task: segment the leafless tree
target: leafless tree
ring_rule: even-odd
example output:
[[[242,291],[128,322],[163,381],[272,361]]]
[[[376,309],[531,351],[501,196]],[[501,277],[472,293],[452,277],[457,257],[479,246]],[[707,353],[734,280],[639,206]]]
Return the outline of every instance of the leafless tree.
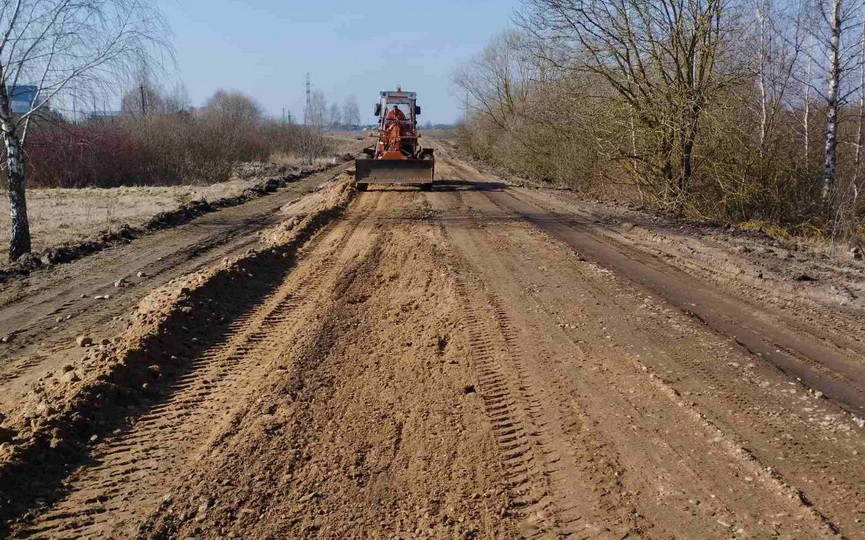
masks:
[[[190,98],[184,85],[179,82],[168,90],[153,82],[150,76],[140,75],[135,84],[121,95],[121,113],[125,116],[138,118],[151,114],[173,114],[188,109],[190,105]]]
[[[360,124],[361,120],[357,98],[354,96],[350,96],[345,99],[342,110],[342,119],[344,124],[350,129],[351,129]]]
[[[321,132],[327,124],[328,110],[327,101],[322,90],[313,90],[310,101],[309,120],[308,118],[309,126]]]
[[[755,0],[757,47],[754,55],[760,115],[759,146],[759,154],[763,158],[766,145],[770,139],[778,117],[788,103],[788,96],[805,46],[812,13],[810,0],[795,2],[780,0]]]
[[[227,91],[219,88],[205,103],[204,108],[205,115],[211,115],[219,118],[232,125],[240,126],[258,123],[263,117],[262,107],[251,97],[239,91]]]
[[[0,0],[0,119],[6,154],[6,167],[12,225],[8,256],[13,260],[30,251],[31,245],[25,191],[24,149],[32,120],[54,100],[61,100],[65,92],[78,88],[93,88],[116,81],[132,65],[145,59],[151,62],[158,61],[167,49],[163,40],[167,30],[153,0]],[[38,87],[22,113],[14,113],[12,103],[18,88],[24,84]]]
[[[650,156],[641,159],[649,177],[661,180],[653,188],[659,198],[675,211],[681,212],[689,190],[694,168],[694,150],[698,140],[704,109],[721,90],[733,83],[743,72],[729,52],[736,42],[725,36],[732,28],[721,24],[735,13],[730,0],[620,0],[615,2],[574,0],[527,0],[518,22],[543,46],[537,49],[543,61],[564,73],[585,73],[601,78],[627,105],[642,128],[658,134]]]
[[[865,3],[861,0],[815,0],[817,15],[809,29],[815,46],[813,50],[808,50],[808,63],[819,66],[824,76],[804,81],[821,99],[825,107],[826,117],[823,158],[822,199],[827,206],[840,203],[837,199],[837,162],[840,112],[851,96],[857,95],[861,87],[862,79],[854,77],[863,66],[862,46],[863,22],[865,15]]]
[[[327,124],[333,129],[338,129],[342,121],[340,108],[337,103],[334,103],[329,106]]]
[[[482,53],[459,68],[453,75],[453,81],[464,98],[466,108],[483,115],[497,126],[504,128],[509,118],[515,114],[519,106],[527,100],[533,80],[536,76],[536,62],[527,54],[523,43],[524,35],[514,30],[504,32],[493,38]]]

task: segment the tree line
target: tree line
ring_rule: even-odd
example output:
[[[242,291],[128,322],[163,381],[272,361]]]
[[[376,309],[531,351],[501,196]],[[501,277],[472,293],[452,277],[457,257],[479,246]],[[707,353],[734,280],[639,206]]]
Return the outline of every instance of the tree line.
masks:
[[[674,216],[731,222],[764,221],[779,224],[795,231],[863,238],[863,122],[865,118],[865,7],[862,0],[525,0],[514,18],[514,27],[495,37],[481,53],[464,64],[453,76],[468,112],[460,134],[471,153],[523,175],[567,184],[597,195],[632,198]]]
[[[236,163],[268,160],[279,154],[309,162],[328,153],[330,145],[323,135],[312,129],[267,117],[258,103],[251,97],[237,91],[217,90],[201,107],[191,108],[182,87],[166,90],[148,81],[133,86],[122,95],[120,114],[93,114],[74,123],[66,121],[38,122],[28,143],[26,169],[29,186],[70,188],[89,187],[109,188],[124,185],[208,184],[229,180]]]
[[[325,94],[320,90],[315,90],[311,92],[309,106],[305,114],[305,123],[320,131],[326,129],[333,130],[348,129],[353,130],[360,128],[361,117],[357,98],[353,96],[346,97],[341,107],[336,102],[328,104]]]

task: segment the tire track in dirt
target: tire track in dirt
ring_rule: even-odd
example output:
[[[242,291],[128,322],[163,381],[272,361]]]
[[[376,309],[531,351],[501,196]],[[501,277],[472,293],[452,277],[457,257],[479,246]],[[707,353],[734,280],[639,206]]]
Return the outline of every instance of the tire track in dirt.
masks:
[[[733,338],[748,352],[771,361],[783,372],[799,378],[809,387],[820,391],[834,399],[849,411],[858,415],[865,413],[865,370],[849,358],[849,352],[785,329],[772,318],[751,308],[745,308],[723,293],[706,284],[685,281],[681,272],[623,244],[609,245],[607,241],[584,224],[561,218],[510,192],[490,195],[490,202],[520,220],[525,220],[546,233],[618,272],[644,287],[656,293],[685,313],[696,318],[720,334]]]
[[[370,254],[355,264],[347,265],[336,287],[319,306],[320,317],[311,320],[281,363],[287,367],[260,389],[261,403],[250,403],[177,491],[177,502],[155,514],[150,531],[169,537],[236,535],[243,537],[373,539],[414,538],[514,538],[507,512],[505,491],[492,436],[476,394],[462,391],[467,380],[478,386],[465,357],[465,331],[448,269],[438,249],[443,240],[434,224],[428,222],[418,193],[386,193],[385,210],[374,221],[381,230]],[[198,520],[196,505],[203,500],[212,507]],[[225,487],[217,470],[228,471],[233,485]],[[253,449],[259,457],[252,464],[242,463]]]
[[[33,381],[46,371],[77,360],[80,349],[75,343],[76,336],[85,332],[96,340],[113,336],[124,330],[126,315],[147,292],[164,284],[173,278],[210,266],[224,257],[239,253],[258,243],[257,231],[279,222],[279,208],[294,198],[337,176],[348,165],[342,165],[336,169],[313,174],[273,194],[207,214],[187,224],[146,235],[126,245],[119,245],[68,264],[57,265],[49,272],[36,272],[32,276],[8,283],[0,298],[0,337],[11,336],[9,343],[0,343],[0,383],[3,396],[15,396],[26,383]],[[15,404],[0,396],[0,413]],[[115,287],[114,283],[122,277],[128,281],[123,287]],[[146,272],[143,278],[135,276],[140,270]]]
[[[837,526],[800,491],[789,486],[786,480],[775,473],[767,473],[764,465],[742,447],[743,443],[731,440],[729,434],[711,422],[702,414],[694,412],[694,421],[719,441],[726,441],[728,454],[753,476],[758,478],[773,491],[779,492],[795,501],[793,509],[824,525],[821,534],[832,535],[838,533]],[[692,354],[681,357],[687,367],[705,378],[698,388],[720,389],[731,409],[752,417],[757,425],[766,426],[767,419],[753,413],[762,409],[762,403],[750,399],[750,394],[736,391],[729,386],[729,378],[718,377],[715,372],[709,369]],[[516,226],[534,227],[523,222],[518,215],[490,200],[490,193],[483,192],[482,195],[491,209],[496,223],[509,222]],[[678,407],[684,407],[680,394],[650,372],[650,380],[672,399]],[[783,433],[791,428],[786,417],[767,415],[771,433]],[[656,343],[646,342],[644,349],[648,355],[657,354],[667,348],[662,337]],[[706,485],[713,483],[700,468],[692,468],[689,473]],[[602,305],[608,302],[611,295],[594,296],[590,288],[590,300],[587,305]],[[610,388],[633,388],[633,383],[629,384],[624,380],[612,378],[608,383]],[[637,413],[645,406],[623,394],[623,398],[630,403],[628,407]],[[825,461],[821,468],[844,469],[843,462],[835,461]],[[678,453],[684,462],[687,454],[676,448],[679,443],[670,440],[669,452]],[[742,515],[742,509],[733,505],[721,508],[729,515]],[[814,466],[820,467],[817,454],[808,458]],[[510,241],[512,235],[507,235],[497,245]],[[585,282],[590,283],[595,279],[586,274]],[[645,366],[636,360],[635,365],[645,371]],[[605,374],[615,372],[606,368],[600,371]],[[575,342],[573,346],[580,350],[580,345]],[[542,304],[538,304],[541,309],[548,310]],[[502,231],[497,227],[497,234],[502,235]],[[489,234],[484,228],[482,234]],[[520,273],[512,269],[515,275]],[[855,475],[854,470],[848,472]],[[545,233],[540,229],[539,234]]]
[[[304,260],[286,279],[282,285],[261,303],[261,307],[243,314],[231,322],[223,338],[192,362],[189,371],[178,380],[172,395],[140,418],[132,428],[109,439],[94,453],[94,466],[87,466],[69,484],[70,492],[59,504],[16,533],[17,537],[38,538],[133,536],[137,531],[134,525],[141,522],[141,517],[156,508],[172,470],[181,468],[179,461],[194,455],[196,446],[213,430],[210,419],[225,416],[234,403],[243,402],[259,373],[261,363],[280,354],[299,325],[305,321],[324,289],[324,282],[332,283],[336,274],[346,265],[346,248],[369,213],[359,213],[336,226],[333,231],[323,231],[307,245],[311,252],[329,242],[323,258]],[[365,201],[374,205],[379,201],[376,196]],[[302,281],[292,277],[299,273],[305,275]],[[131,524],[134,528],[120,529]]]
[[[551,498],[542,450],[538,445],[536,420],[530,408],[531,398],[522,382],[521,374],[512,372],[513,360],[508,349],[507,338],[501,333],[501,328],[490,324],[489,315],[481,314],[475,305],[484,305],[483,298],[472,298],[468,293],[464,278],[461,273],[456,280],[456,290],[464,311],[472,362],[476,366],[479,385],[478,390],[491,423],[501,455],[501,463],[511,487],[512,507],[525,522],[531,537],[540,537],[547,533],[557,536],[562,534],[559,524],[559,512]],[[493,297],[487,297],[488,301],[493,302]]]
[[[522,343],[526,338],[513,321],[507,301],[489,289],[461,255],[451,254],[461,269],[456,279],[466,315],[473,359],[479,370],[480,392],[499,442],[503,466],[509,474],[516,513],[522,520],[520,529],[524,536],[534,538],[618,538],[640,529],[641,525],[619,514],[621,507],[606,511],[623,501],[605,501],[608,495],[586,496],[587,481],[595,489],[603,484],[606,490],[621,491],[621,486],[610,485],[610,479],[599,478],[590,461],[580,464],[571,444],[597,446],[576,434],[585,429],[580,418],[564,408],[571,401],[561,381],[539,378],[528,369],[526,360],[552,356],[542,343],[533,342],[531,355],[524,350]],[[447,224],[440,222],[444,234],[453,238],[454,245],[472,251],[470,236],[460,234],[464,229],[475,230],[484,237],[484,228],[468,209],[461,192],[453,193],[457,203],[450,205],[430,194],[438,211],[446,214]]]
[[[607,349],[636,330],[628,313],[617,314],[615,295],[601,287],[593,297],[595,284],[609,281],[589,272],[563,281],[574,253],[529,223],[522,216],[496,205],[492,199],[506,196],[496,184],[473,186],[470,181],[448,183],[465,194],[456,211],[444,203],[437,205],[443,221],[488,287],[494,290],[506,310],[516,310],[517,318],[509,323],[519,330],[516,343],[528,346],[528,374],[535,377],[536,394],[550,418],[546,426],[563,426],[560,432],[549,431],[548,449],[558,443],[567,456],[556,463],[574,465],[565,484],[553,484],[556,492],[587,522],[603,523],[604,516],[613,527],[627,525],[620,533],[648,537],[725,537],[728,531],[771,531],[784,538],[837,536],[835,524],[768,473],[732,437],[728,426],[722,431],[685,405],[680,396],[661,383],[641,362],[610,355]],[[579,324],[605,333],[591,339],[588,352],[579,344],[588,337],[561,322],[570,311],[594,312],[602,318],[619,317],[615,325],[623,334],[619,336],[591,319]],[[650,340],[640,352],[665,355],[678,329],[647,336]],[[755,508],[771,509],[774,504],[786,518],[770,524],[753,515]],[[748,488],[751,500],[715,496],[729,489]],[[584,498],[596,488],[579,490],[578,485],[599,483],[601,499]],[[577,263],[572,269],[592,268],[591,263]],[[723,388],[732,383],[729,378],[715,382]],[[745,484],[734,470],[747,471]],[[464,177],[465,170],[453,168],[456,178]],[[543,253],[555,244],[558,254]],[[839,462],[826,465],[840,473]],[[672,514],[656,510],[671,505]],[[559,289],[572,297],[556,297]],[[638,504],[641,513],[637,514],[630,497]],[[700,346],[685,352],[693,357]],[[597,528],[589,537],[603,535]],[[555,260],[556,271],[546,266]],[[717,457],[719,443],[725,450]],[[717,456],[710,461],[700,455]]]

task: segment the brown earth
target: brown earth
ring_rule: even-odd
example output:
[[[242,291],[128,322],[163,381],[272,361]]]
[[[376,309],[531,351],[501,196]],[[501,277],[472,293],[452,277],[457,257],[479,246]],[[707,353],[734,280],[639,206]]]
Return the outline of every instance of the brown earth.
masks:
[[[569,193],[514,187],[469,166],[440,147],[435,191],[384,189],[357,194],[343,175],[295,203],[289,190],[130,243],[36,276],[1,295],[0,332],[19,331],[3,346],[0,469],[4,533],[16,538],[865,538],[865,362],[862,263],[774,245],[767,239],[676,226],[581,202]],[[115,288],[113,281],[140,268],[148,275]],[[76,335],[109,342],[81,348]],[[328,178],[323,175],[296,189],[307,189]]]

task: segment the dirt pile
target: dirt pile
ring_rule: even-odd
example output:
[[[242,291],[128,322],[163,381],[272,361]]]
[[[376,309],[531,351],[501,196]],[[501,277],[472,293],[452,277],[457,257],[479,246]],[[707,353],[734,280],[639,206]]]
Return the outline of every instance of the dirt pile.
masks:
[[[260,250],[250,249],[246,255],[224,260],[217,265],[176,280],[154,291],[143,300],[120,337],[89,347],[81,359],[41,378],[21,399],[21,405],[9,413],[2,426],[3,442],[0,446],[0,516],[6,518],[44,494],[31,486],[50,487],[53,475],[59,477],[66,467],[84,457],[85,446],[105,433],[124,428],[126,419],[155,400],[188,369],[188,362],[256,297],[265,293],[275,280],[281,279],[291,266],[296,250],[329,220],[343,210],[354,194],[350,176],[344,174],[311,196],[315,203],[270,234]]]
[[[452,264],[440,246],[445,240],[435,224],[422,222],[429,209],[405,203],[407,195],[390,192],[389,202],[369,211],[370,221],[348,224],[338,243],[346,254],[326,266],[336,280],[326,279],[311,312],[297,304],[299,325],[293,326],[285,341],[263,364],[268,376],[255,387],[254,398],[243,405],[216,432],[189,471],[166,488],[162,506],[140,533],[140,537],[271,538],[513,538],[515,512],[481,396],[473,389],[479,386],[471,359],[469,337]],[[386,207],[400,208],[398,225]],[[269,329],[276,341],[283,329]]]
[[[158,213],[141,226],[123,225],[116,230],[99,232],[96,236],[80,241],[63,243],[39,252],[28,254],[9,266],[0,268],[0,284],[16,277],[29,275],[32,271],[58,264],[68,263],[103,250],[113,245],[127,243],[150,232],[175,227],[193,220],[202,215],[225,208],[236,206],[273,192],[290,183],[338,165],[338,164],[301,169],[295,172],[286,172],[284,166],[279,166],[278,176],[267,178],[244,190],[240,195],[222,198],[215,201],[196,200],[182,205],[174,210]],[[250,172],[248,178],[260,176],[262,171],[269,171],[270,167]]]

